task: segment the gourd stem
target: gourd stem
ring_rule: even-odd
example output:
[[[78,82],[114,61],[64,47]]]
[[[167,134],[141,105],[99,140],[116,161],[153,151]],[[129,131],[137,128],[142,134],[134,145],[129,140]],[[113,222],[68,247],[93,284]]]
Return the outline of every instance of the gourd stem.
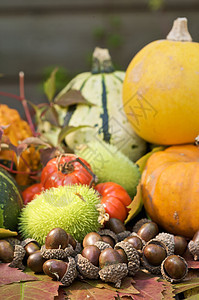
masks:
[[[92,64],[92,74],[107,73],[111,73],[115,70],[114,69],[110,55],[108,49],[96,47],[93,53]]]
[[[187,18],[183,17],[185,18],[178,18],[174,21],[173,26],[171,30],[167,36],[167,40],[175,41],[179,41],[183,42],[184,41],[191,42],[192,40],[192,38],[190,34],[189,33],[187,25]]]

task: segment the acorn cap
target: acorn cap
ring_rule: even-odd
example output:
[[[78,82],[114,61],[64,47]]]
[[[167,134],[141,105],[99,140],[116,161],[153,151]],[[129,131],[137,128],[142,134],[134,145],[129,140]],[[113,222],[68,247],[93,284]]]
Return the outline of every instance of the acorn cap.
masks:
[[[116,288],[120,288],[121,284],[121,280],[127,276],[128,275],[128,271],[127,264],[123,263],[119,263],[117,264],[109,265],[102,268],[99,272],[100,279],[106,282],[110,282],[114,283]]]
[[[19,245],[15,245],[14,250],[14,256],[13,260],[9,265],[9,267],[16,268],[23,270],[25,270],[25,267],[22,262],[25,256],[26,252],[24,248],[22,247],[24,246]]]
[[[199,240],[194,241],[190,240],[192,241],[189,241],[188,246],[188,248],[190,252],[193,256],[194,260],[199,260]]]
[[[97,233],[102,236],[104,235],[109,236],[115,241],[115,245],[118,241],[118,239],[116,234],[112,231],[108,229],[103,229],[97,232]]]
[[[163,233],[160,233],[154,238],[161,241],[168,247],[168,255],[170,255],[174,254],[175,245],[174,236],[175,235],[167,233],[161,232]]]
[[[150,273],[155,274],[160,274],[161,272],[161,264],[157,266],[156,266],[149,264],[144,255],[141,258],[141,262],[142,266],[150,272]],[[152,244],[157,244],[163,247],[166,251],[166,252],[168,256],[168,248],[162,241],[158,240],[155,238],[147,242],[143,248],[143,253],[146,246],[147,248],[147,245]]]
[[[74,251],[75,252],[70,255],[73,256],[73,257],[80,253],[82,251],[82,247],[80,242],[76,241],[76,246],[74,250]]]
[[[77,272],[75,259],[74,258],[69,256],[68,259],[68,266],[66,271],[64,275],[61,280],[60,280],[63,285],[65,286],[69,286],[74,280],[77,276]]]
[[[146,223],[153,222],[151,220],[146,218],[144,218],[140,219],[138,222],[137,221],[133,227],[133,230],[132,231],[137,233],[139,231],[140,227]]]
[[[21,242],[22,247],[23,246],[24,247],[31,242],[32,242],[38,245],[39,246],[38,242],[34,239],[30,238],[28,238],[24,240]]]
[[[44,244],[41,248],[41,251],[42,257],[48,260],[49,259],[58,259],[63,260],[70,256],[75,252],[72,246],[70,244],[64,249],[60,249],[62,248],[56,249],[46,249],[45,245]]]
[[[163,279],[165,279],[170,282],[172,283],[176,283],[182,281],[186,276],[188,272],[188,265],[186,261],[182,256],[176,255],[177,256],[184,262],[186,269],[185,273],[182,278],[178,279],[174,279],[169,276],[166,272],[164,266],[164,264],[166,260],[169,257],[167,257],[162,261],[161,266],[161,272]]]
[[[123,249],[127,257],[128,262],[127,264],[128,268],[128,272],[130,276],[134,276],[136,272],[138,272],[140,268],[140,256],[138,252],[131,244],[127,242],[121,241],[122,242],[118,242],[115,246],[114,249]]]
[[[77,256],[75,258],[77,269],[79,273],[83,276],[83,278],[93,279],[97,279],[99,276],[99,268],[91,263],[88,259],[84,257],[80,254],[77,254]]]
[[[113,247],[109,244],[103,241],[97,241],[97,243],[96,241],[94,245],[98,247],[101,251],[108,248],[112,248]]]
[[[138,237],[141,241],[144,247],[146,243],[146,241],[141,238],[136,232],[132,232],[130,235],[130,236],[134,236]]]
[[[12,237],[8,237],[10,238],[5,238],[6,241],[10,243],[13,247],[14,249],[15,245],[20,245],[21,243],[19,239]]]
[[[124,231],[117,234],[117,236],[118,242],[122,241],[127,237],[132,234],[131,233],[130,231]]]

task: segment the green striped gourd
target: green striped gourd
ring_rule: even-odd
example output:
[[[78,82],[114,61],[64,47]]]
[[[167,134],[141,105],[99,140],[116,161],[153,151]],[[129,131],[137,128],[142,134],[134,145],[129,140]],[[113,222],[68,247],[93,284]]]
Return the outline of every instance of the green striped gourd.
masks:
[[[16,183],[13,177],[5,170],[1,167],[0,168],[0,228],[4,228],[12,230],[17,230],[18,220],[19,215],[22,207],[23,205],[23,201]]]
[[[94,104],[93,106],[79,104],[69,106],[64,119],[64,125],[76,126],[85,125],[89,125],[93,128],[83,128],[72,133],[66,136],[66,142],[71,149],[75,149],[76,145],[85,144],[94,139],[101,139],[109,143],[114,145],[127,156],[134,161],[141,157],[145,150],[145,141],[136,135],[126,117],[123,109],[122,100],[122,94],[123,80],[126,72],[121,71],[115,71],[113,67],[109,53],[107,49],[96,48],[93,54],[93,63],[91,72],[85,72],[78,75],[58,94],[55,100],[55,102],[71,89],[77,90],[81,91],[82,95],[90,102]]]

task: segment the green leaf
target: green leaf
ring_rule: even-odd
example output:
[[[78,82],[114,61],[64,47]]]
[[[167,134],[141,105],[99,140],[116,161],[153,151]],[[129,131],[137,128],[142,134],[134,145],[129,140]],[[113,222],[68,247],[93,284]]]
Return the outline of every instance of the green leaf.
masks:
[[[54,103],[63,107],[67,107],[71,105],[79,104],[90,105],[88,106],[92,106],[96,105],[92,103],[85,99],[86,98],[82,95],[81,91],[73,89],[71,89],[69,90],[63,94],[57,99],[56,99]]]
[[[5,238],[17,236],[19,234],[17,232],[8,230],[9,229],[1,228],[0,229],[0,239],[4,239]]]
[[[45,81],[44,86],[44,91],[47,97],[50,102],[52,101],[56,91],[56,84],[55,77],[56,73],[58,70],[58,68],[55,68],[52,72],[49,78]]]
[[[184,281],[181,283],[174,284],[173,287],[175,288],[175,292],[176,294],[186,291],[190,289],[197,288],[199,287],[199,278],[193,278],[193,279]]]
[[[86,125],[83,125],[79,126],[65,126],[60,132],[58,138],[58,143],[61,143],[67,135],[80,129],[88,127],[92,128],[92,126]]]

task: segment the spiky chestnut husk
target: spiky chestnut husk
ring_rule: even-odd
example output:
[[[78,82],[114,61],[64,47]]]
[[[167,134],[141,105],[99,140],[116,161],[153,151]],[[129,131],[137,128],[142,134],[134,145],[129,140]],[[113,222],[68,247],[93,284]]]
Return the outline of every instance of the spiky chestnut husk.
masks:
[[[75,259],[74,258],[69,256],[68,259],[68,265],[66,273],[64,275],[60,281],[61,281],[61,282],[64,286],[68,286],[72,284],[72,283],[75,279],[77,276],[77,272]]]
[[[111,248],[112,248],[111,245],[103,241],[97,241],[97,243],[96,241],[94,245],[97,246],[102,252],[104,249]]]
[[[146,223],[153,222],[151,220],[146,218],[143,218],[141,219],[135,223],[135,225],[133,227],[132,231],[136,233],[139,231],[140,227]]]
[[[141,265],[147,270],[151,273],[154,274],[160,274],[161,272],[161,264],[157,266],[156,266],[149,264],[144,255],[142,255],[141,260]],[[165,249],[167,256],[168,254],[168,247],[161,241],[154,238],[147,242],[143,248],[143,253],[146,246],[147,248],[147,245],[152,244],[156,244],[161,246]]]
[[[93,188],[90,188],[85,185],[77,185],[65,186],[60,186],[56,188],[52,188],[45,191],[35,197],[34,201],[29,202],[22,210],[19,222],[19,229],[23,238],[31,237],[38,241],[41,245],[45,243],[45,238],[50,230],[57,227],[63,228],[66,232],[70,234],[80,243],[86,234],[92,231],[98,231],[102,224],[97,220],[101,217],[101,222],[103,222],[103,218],[105,216],[105,211],[100,203],[100,198]]]
[[[175,255],[181,259],[185,266],[185,273],[181,278],[177,279],[171,278],[167,272],[166,272],[164,267],[166,259],[170,256],[167,256],[163,261],[161,265],[161,274],[163,278],[164,279],[172,283],[174,283],[181,282],[186,276],[188,272],[188,265],[185,259],[182,257],[178,255]]]
[[[87,160],[91,167],[93,171],[96,175],[100,183],[105,182],[114,182],[121,185],[127,192],[131,197],[134,197],[136,193],[136,189],[141,175],[138,166],[134,163],[126,156],[122,153],[114,146],[103,141],[92,141],[85,145],[79,146],[75,151],[76,154],[83,158]],[[93,160],[93,153],[101,159]],[[131,178],[131,180],[128,179]]]
[[[118,233],[117,236],[118,242],[122,241],[127,237],[131,235],[131,231],[129,231],[125,230],[125,231]]]
[[[46,249],[45,245],[44,244],[41,248],[42,257],[48,260],[50,259],[54,259],[63,260],[70,256],[74,255],[75,253],[74,249],[73,249],[72,245],[69,244],[68,247],[67,247],[64,249],[58,248],[60,249]]]
[[[9,265],[9,267],[21,269],[23,272],[25,269],[25,267],[22,262],[25,256],[26,252],[23,246],[19,245],[15,245],[14,250],[14,256],[13,260]]]
[[[114,232],[109,229],[102,229],[96,233],[100,234],[98,235],[105,236],[103,235],[108,236],[110,236],[113,240],[115,243],[115,245],[118,241],[117,236]]]
[[[126,277],[128,274],[128,268],[126,263],[116,263],[118,264],[109,265],[104,267],[99,271],[99,275],[101,280],[106,282],[110,282],[114,283],[116,288],[120,288],[122,279]]]
[[[195,261],[198,260],[199,260],[199,240],[193,241],[192,239],[190,242],[189,240],[188,247],[189,251],[192,255]]]
[[[77,254],[77,256],[75,258],[77,269],[80,274],[81,274],[82,278],[95,279],[97,279],[99,276],[99,267],[96,266],[91,263],[88,259],[84,257],[80,254]]]
[[[140,256],[138,252],[131,244],[127,242],[121,241],[122,242],[118,242],[115,246],[114,249],[123,249],[127,257],[128,262],[127,264],[129,276],[133,276],[139,271],[140,267]]]
[[[170,233],[161,232],[163,233],[159,233],[155,238],[156,239],[163,242],[167,247],[168,249],[168,254],[166,255],[170,255],[174,254],[175,245],[174,236],[173,234],[168,234]]]

